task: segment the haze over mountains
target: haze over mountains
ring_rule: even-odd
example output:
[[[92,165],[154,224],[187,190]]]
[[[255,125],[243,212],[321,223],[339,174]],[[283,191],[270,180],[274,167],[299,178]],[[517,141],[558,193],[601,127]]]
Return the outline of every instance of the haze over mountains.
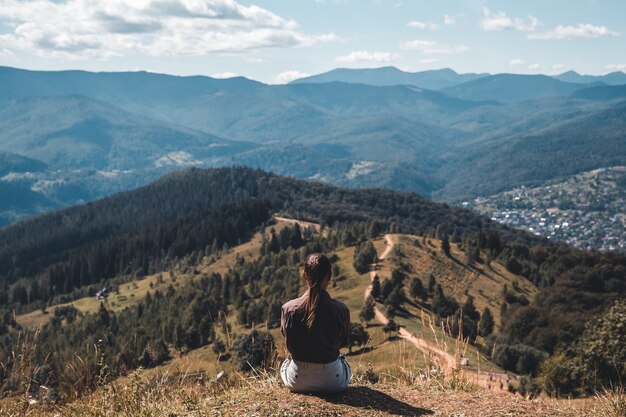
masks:
[[[626,74],[620,72],[601,76],[585,76],[570,72],[558,76],[499,74],[458,74],[449,69],[408,74],[392,67],[362,70],[339,69],[284,85],[267,85],[240,77],[222,80],[199,76],[181,77],[141,72],[119,73],[92,73],[80,71],[42,72],[0,67],[0,196],[0,219],[0,226],[28,215],[93,199],[144,184],[168,171],[191,166],[247,165],[301,178],[354,187],[384,187],[412,191],[436,200],[457,201],[602,167],[626,164],[626,86]]]

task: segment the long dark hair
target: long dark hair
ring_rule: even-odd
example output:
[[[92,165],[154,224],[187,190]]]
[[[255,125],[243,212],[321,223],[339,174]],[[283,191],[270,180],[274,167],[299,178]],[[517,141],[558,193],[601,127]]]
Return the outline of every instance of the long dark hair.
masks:
[[[309,284],[309,293],[306,302],[306,324],[309,329],[311,329],[316,319],[319,308],[321,293],[322,289],[321,284],[326,277],[330,277],[332,273],[331,268],[331,264],[328,258],[323,253],[311,253],[306,259],[304,269],[304,273]]]

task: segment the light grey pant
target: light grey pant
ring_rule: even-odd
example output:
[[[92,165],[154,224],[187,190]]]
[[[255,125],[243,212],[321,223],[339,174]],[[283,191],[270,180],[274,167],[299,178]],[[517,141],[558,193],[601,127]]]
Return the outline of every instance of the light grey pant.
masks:
[[[333,362],[325,364],[312,363],[294,360],[290,356],[282,363],[280,371],[281,377],[283,382],[288,389],[293,392],[339,392],[344,390],[350,381],[352,376],[352,372],[350,366],[344,356],[341,353],[337,360]]]

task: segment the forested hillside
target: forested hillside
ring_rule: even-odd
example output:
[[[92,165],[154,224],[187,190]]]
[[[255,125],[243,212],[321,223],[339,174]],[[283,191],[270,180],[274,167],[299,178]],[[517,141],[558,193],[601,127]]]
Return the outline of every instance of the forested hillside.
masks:
[[[532,130],[524,127],[519,134],[508,137],[506,141],[496,146],[502,139],[496,136],[477,143],[466,144],[462,147],[467,151],[455,162],[449,163],[448,168],[456,166],[460,175],[448,182],[441,192],[467,196],[482,195],[503,191],[511,188],[511,184],[521,184],[532,185],[539,184],[550,178],[558,178],[598,168],[623,165],[624,159],[626,120],[626,104],[620,103],[608,109],[575,114],[562,120],[555,121],[554,125]],[[542,157],[547,154],[558,155],[558,162]],[[502,172],[507,174],[493,176]]]
[[[359,221],[376,220],[385,228],[422,234],[442,223],[454,233],[476,233],[483,228],[494,228],[523,240],[532,241],[530,235],[512,232],[466,210],[430,202],[414,194],[380,190],[351,190],[281,177],[256,170],[240,169],[192,170],[171,174],[150,185],[131,192],[121,193],[103,200],[23,221],[0,231],[0,263],[4,285],[13,283],[11,291],[4,290],[5,298],[10,291],[10,303],[17,306],[45,302],[56,295],[69,293],[74,289],[122,274],[141,275],[161,269],[168,259],[175,259],[191,252],[237,244],[250,237],[250,232],[270,218],[271,211],[285,213],[300,218],[315,218],[323,224],[330,225],[338,221]]]
[[[587,347],[594,331],[593,319],[607,327],[606,310],[626,295],[626,255],[587,252],[546,243],[524,233],[512,231],[468,211],[430,202],[414,194],[380,190],[350,190],[282,177],[256,170],[238,169],[192,170],[171,174],[144,188],[18,223],[0,231],[0,258],[3,274],[0,289],[0,326],[3,331],[0,376],[8,393],[19,389],[20,364],[9,353],[21,349],[14,344],[25,343],[14,314],[40,309],[45,316],[48,305],[66,302],[54,310],[38,337],[36,350],[31,358],[41,368],[37,377],[65,390],[76,382],[75,370],[81,368],[81,385],[94,386],[105,365],[114,375],[139,366],[152,367],[170,359],[172,349],[187,351],[211,344],[216,352],[237,356],[238,360],[259,363],[268,358],[247,350],[246,332],[241,332],[228,353],[223,345],[230,318],[247,327],[261,322],[276,323],[282,303],[300,291],[299,264],[307,253],[348,248],[354,255],[354,269],[362,272],[375,253],[366,241],[386,233],[408,233],[441,242],[421,251],[469,272],[469,276],[496,273],[489,265],[495,261],[528,283],[511,282],[500,291],[499,331],[477,329],[481,315],[470,300],[456,299],[426,276],[420,275],[401,249],[395,256],[403,260],[374,297],[385,305],[387,314],[403,314],[421,296],[421,305],[443,320],[461,321],[463,325],[451,328],[475,344],[479,330],[484,337],[479,344],[485,355],[507,370],[543,379],[543,386],[554,393],[584,394],[623,376],[610,368],[611,357],[601,352],[588,360]],[[121,285],[149,274],[157,277],[145,296],[116,313],[102,304],[97,312],[85,315],[67,303],[79,297],[92,296],[105,285],[122,300]],[[269,225],[274,212],[319,222],[325,232],[312,233],[294,225],[262,236],[257,257],[238,254],[228,268],[203,274],[203,268]],[[593,382],[587,379],[567,385],[562,376],[581,371],[580,361],[597,367]],[[176,274],[157,275],[183,265],[191,275],[181,287],[176,281]],[[550,369],[545,359],[564,358]],[[540,289],[530,298],[526,289],[530,285]],[[94,348],[108,352],[103,359],[94,354]],[[88,366],[78,364],[76,357],[89,359]],[[357,307],[364,294],[359,290]],[[60,366],[72,362],[74,367]]]

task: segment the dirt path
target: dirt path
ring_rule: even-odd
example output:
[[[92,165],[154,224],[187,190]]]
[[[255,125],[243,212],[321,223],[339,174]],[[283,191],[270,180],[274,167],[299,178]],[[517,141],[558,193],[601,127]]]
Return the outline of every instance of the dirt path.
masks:
[[[456,362],[454,357],[445,351],[434,346],[425,340],[417,337],[408,332],[405,328],[399,328],[399,336],[415,345],[415,346],[426,354],[438,364],[445,372],[449,372],[456,367]],[[386,258],[393,248],[395,243],[389,234],[384,236],[386,245],[385,249],[379,257],[381,261]],[[375,319],[385,325],[390,321],[377,307],[374,307]],[[371,294],[372,284],[366,288],[364,295],[365,300]],[[370,275],[372,282],[377,275],[374,263]]]
[[[274,216],[275,220],[287,223],[296,224],[298,224],[301,228],[305,228],[309,227],[316,231],[320,232],[320,224],[316,223],[293,219],[278,216]]]
[[[430,342],[427,341],[412,334],[404,328],[399,328],[399,335],[400,337],[410,342],[430,358],[444,373],[449,374],[460,369],[460,364],[454,356]],[[476,385],[487,390],[494,391],[505,391],[508,386],[508,380],[506,384],[500,384],[506,376],[505,374],[468,369],[461,369],[463,375]],[[384,236],[386,248],[378,258],[382,261],[386,258],[393,248],[395,243],[390,234]],[[384,325],[388,324],[389,320],[376,306],[374,308],[375,319]],[[373,282],[377,275],[376,264],[373,264],[370,273],[370,277]],[[364,295],[364,299],[371,295],[372,285],[369,285],[365,290]]]
[[[386,247],[382,254],[378,257],[381,261],[392,251],[394,244],[389,234],[384,236]],[[374,307],[375,319],[385,325],[387,324],[389,320],[386,317],[377,307]],[[377,274],[376,269],[376,264],[372,264],[372,268],[370,272],[370,278],[373,282]],[[365,290],[364,295],[364,299],[366,299],[370,296],[372,289],[371,283]]]

